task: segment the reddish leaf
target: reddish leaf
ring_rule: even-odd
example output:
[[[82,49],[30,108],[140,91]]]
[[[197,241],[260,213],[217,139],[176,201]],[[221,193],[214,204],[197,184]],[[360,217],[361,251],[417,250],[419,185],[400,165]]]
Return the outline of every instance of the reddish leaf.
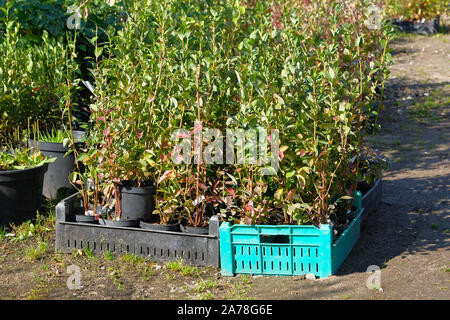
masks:
[[[190,136],[188,134],[184,133],[182,134],[181,135],[180,133],[179,138],[190,138]],[[192,135],[193,130],[191,133]]]
[[[233,198],[235,198],[235,192],[232,188],[228,188],[227,190],[230,194],[232,197]]]
[[[136,132],[136,134],[139,140],[142,138],[143,134],[143,130],[139,129],[137,129]]]
[[[159,179],[157,183],[159,184],[160,183],[170,176],[173,171],[172,170],[169,170],[165,171],[161,177]]]

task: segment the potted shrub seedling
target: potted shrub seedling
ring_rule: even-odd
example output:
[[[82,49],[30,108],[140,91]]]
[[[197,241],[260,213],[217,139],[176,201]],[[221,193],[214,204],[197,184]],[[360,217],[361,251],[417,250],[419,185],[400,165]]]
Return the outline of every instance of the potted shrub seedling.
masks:
[[[3,145],[0,150],[0,225],[8,225],[12,223],[16,224],[35,217],[37,211],[40,207],[42,199],[43,178],[49,164],[56,160],[53,158],[45,157],[38,151],[26,148],[24,143],[20,143],[15,134],[15,138],[9,138],[9,147]]]

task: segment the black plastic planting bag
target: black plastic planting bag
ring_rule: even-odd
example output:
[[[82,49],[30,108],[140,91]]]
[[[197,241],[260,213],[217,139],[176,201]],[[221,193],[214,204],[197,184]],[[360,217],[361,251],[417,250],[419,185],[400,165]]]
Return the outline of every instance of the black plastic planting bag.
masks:
[[[439,28],[439,18],[434,19],[417,21],[407,21],[398,19],[392,20],[392,23],[399,28],[400,31],[411,33],[416,33],[424,35],[428,35],[433,34],[437,32]]]

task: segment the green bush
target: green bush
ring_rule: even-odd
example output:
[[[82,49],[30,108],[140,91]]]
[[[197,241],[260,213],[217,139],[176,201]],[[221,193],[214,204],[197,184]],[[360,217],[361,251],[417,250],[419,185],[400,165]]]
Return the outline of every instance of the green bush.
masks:
[[[395,18],[402,17],[406,20],[418,20],[435,18],[439,16],[449,12],[449,5],[447,0],[385,0],[386,7],[388,15]]]
[[[365,3],[350,6],[344,1],[285,1],[278,3],[270,1],[166,1],[128,1],[124,7],[127,14],[119,30],[109,27],[106,44],[95,37],[90,41],[95,47],[91,72],[95,83],[95,98],[91,104],[91,132],[85,152],[79,156],[87,165],[96,167],[93,179],[106,196],[103,201],[115,194],[121,181],[132,180],[138,183],[152,179],[158,186],[155,212],[165,224],[178,215],[187,217],[191,225],[204,225],[209,214],[221,212],[224,218],[249,223],[325,223],[337,209],[332,200],[339,197],[347,208],[351,206],[351,194],[355,191],[359,167],[359,155],[368,118],[378,111],[374,106],[377,88],[382,88],[387,75],[390,56],[387,46],[392,36],[390,28],[384,24],[370,29],[366,23],[369,14],[365,9]],[[279,130],[280,146],[278,154],[272,154],[269,146],[266,152],[281,161],[278,175],[268,176],[262,173],[262,166],[248,163],[244,165],[174,164],[171,157],[177,142],[171,140],[175,129],[185,129],[189,137],[206,127],[220,129],[223,133],[227,128]],[[194,121],[201,121],[203,127],[196,126]],[[201,197],[206,199],[200,203],[193,202]],[[207,146],[213,139],[204,139]],[[87,181],[78,180],[81,186]]]
[[[67,58],[67,51],[61,40],[50,38],[45,31],[41,37],[42,43],[37,45],[26,42],[21,42],[20,31],[20,24],[6,16],[2,21],[6,31],[0,38],[0,53],[2,57],[0,64],[0,112],[6,120],[8,127],[3,129],[6,133],[12,131],[15,127],[27,128],[28,122],[38,121],[44,126],[60,125],[62,121],[61,107],[63,103],[62,97],[63,93],[62,87],[65,81],[65,74],[64,70]]]

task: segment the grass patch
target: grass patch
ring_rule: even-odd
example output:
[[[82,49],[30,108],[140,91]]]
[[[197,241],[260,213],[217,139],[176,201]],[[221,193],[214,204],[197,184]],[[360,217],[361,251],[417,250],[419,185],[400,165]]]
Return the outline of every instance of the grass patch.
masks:
[[[35,247],[28,248],[25,253],[25,260],[29,262],[30,262],[42,259],[44,257],[48,250],[48,246],[46,242],[39,242],[37,246]]]
[[[147,265],[145,266],[144,266],[141,272],[141,274],[142,278],[146,281],[149,280],[150,277],[154,276],[155,272],[153,265]]]
[[[6,233],[7,235],[6,227],[4,226],[0,226],[0,241],[4,241],[2,240],[6,239]]]
[[[108,275],[109,278],[113,280],[113,283],[117,290],[119,291],[123,290],[123,284],[121,280],[122,274],[121,276],[120,270],[113,268],[112,269],[111,267],[107,269]]]
[[[178,260],[176,261],[171,261],[167,262],[166,267],[168,269],[172,271],[181,273],[184,276],[189,276],[194,277],[199,276],[199,271],[197,267],[184,264],[183,260]]]
[[[84,246],[83,251],[85,256],[90,260],[94,260],[95,258],[95,256],[92,249],[85,247]]]
[[[204,292],[199,295],[199,300],[213,300],[214,298],[214,294],[210,292]]]
[[[210,290],[215,289],[219,287],[219,283],[214,279],[209,279],[207,280],[201,280],[197,285],[194,290],[197,293],[204,293]]]
[[[136,265],[144,261],[145,259],[136,255],[131,253],[128,253],[120,257],[120,260],[132,265]]]
[[[113,253],[109,250],[105,251],[104,250],[103,255],[104,259],[108,261],[113,261],[115,257]]]

